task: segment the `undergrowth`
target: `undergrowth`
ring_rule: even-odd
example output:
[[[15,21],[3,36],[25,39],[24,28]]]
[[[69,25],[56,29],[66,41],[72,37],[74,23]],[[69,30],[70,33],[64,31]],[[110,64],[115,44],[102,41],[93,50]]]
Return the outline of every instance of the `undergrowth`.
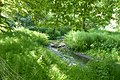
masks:
[[[46,46],[48,43],[47,37],[45,34],[36,32],[35,31],[31,31],[27,29],[22,28],[18,29],[17,29],[11,32],[0,33],[0,50],[0,80],[73,80],[74,78],[78,78],[78,74],[77,74],[70,69],[80,70],[79,69],[77,66],[77,65],[72,66],[68,66],[68,64],[63,61],[60,57],[56,56],[56,54],[46,48]],[[73,73],[76,74],[73,78],[72,75],[69,73]],[[75,68],[76,67],[78,68]]]
[[[118,70],[120,66],[120,38],[119,40],[120,34],[119,36],[117,32],[116,34],[114,33],[105,31],[101,32],[102,31],[94,32],[88,32],[74,31],[70,31],[65,37],[65,41],[68,47],[72,50],[76,52],[82,52],[87,55],[92,57],[94,59],[88,63],[87,64],[84,68],[81,69],[83,69],[80,76],[82,75],[81,80],[119,80],[120,77],[118,75],[120,74],[120,70]]]
[[[88,32],[74,31],[70,31],[65,37],[65,41],[66,43],[69,47],[70,48],[76,51],[84,51],[92,49],[96,49],[109,50],[109,51],[113,49],[113,48],[120,49],[120,41],[119,37],[120,37],[119,35],[110,35],[106,33],[102,33],[98,32],[99,33],[95,32]]]
[[[33,31],[27,30],[29,29],[19,28],[21,29],[17,29],[11,32],[6,32],[4,33],[0,32],[0,74],[0,80],[97,80],[118,80],[120,77],[117,75],[120,74],[119,67],[120,67],[118,63],[117,65],[115,62],[117,54],[113,56],[114,55],[109,56],[106,54],[107,57],[100,58],[100,60],[98,59],[94,59],[94,60],[87,63],[86,65],[82,66],[81,66],[78,64],[70,66],[63,60],[59,57],[53,52],[46,48],[46,47],[48,43],[47,35]],[[91,49],[91,53],[93,52]]]

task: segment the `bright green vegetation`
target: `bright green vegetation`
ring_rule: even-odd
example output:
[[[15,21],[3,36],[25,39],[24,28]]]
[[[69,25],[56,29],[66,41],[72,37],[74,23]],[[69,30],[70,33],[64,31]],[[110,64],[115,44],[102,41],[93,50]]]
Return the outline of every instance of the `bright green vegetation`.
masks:
[[[116,35],[113,31],[113,33],[106,32],[102,31],[104,32],[98,32],[100,31],[96,32],[93,31],[89,32],[74,31],[72,31],[68,33],[65,38],[66,40],[66,45],[67,43],[69,47],[77,51],[83,51],[91,49],[96,49],[100,48],[101,49],[110,51],[114,48],[116,49],[120,49],[120,35],[119,35],[120,33],[116,33]]]
[[[68,33],[65,37],[66,44],[70,47],[69,48],[73,50],[78,52],[82,52],[87,55],[91,56],[93,59],[93,61],[92,61],[87,64],[87,68],[83,69],[86,70],[84,74],[83,72],[84,76],[86,73],[90,73],[85,76],[85,79],[88,80],[119,80],[120,77],[117,76],[120,74],[119,66],[120,68],[120,50],[119,52],[120,48],[120,41],[119,37],[120,37],[119,33],[110,32],[102,31],[95,32],[95,31],[86,32],[76,31],[72,31]]]
[[[120,78],[120,20],[120,0],[0,0],[0,80],[119,80]],[[89,61],[81,65],[83,59],[79,59],[71,53],[76,52],[82,53],[93,58]],[[56,48],[60,51],[64,53],[61,58],[58,54],[50,49],[50,45],[52,42],[59,43]],[[67,56],[74,57],[76,61],[76,64],[70,65],[63,59],[63,55],[67,55]],[[116,32],[111,32],[106,30],[107,26],[108,26]],[[64,46],[58,48],[59,44]],[[112,21],[115,24],[111,24]],[[56,47],[51,47],[54,48]]]
[[[103,50],[100,49],[99,52],[97,49],[99,48],[92,50],[94,49],[87,50],[89,54],[88,55],[94,56],[95,60],[91,61],[84,66],[81,66],[78,64],[71,66],[70,66],[63,60],[54,53],[46,48],[46,46],[48,43],[47,35],[43,34],[44,33],[39,33],[35,31],[31,31],[27,29],[23,28],[19,28],[11,32],[8,32],[4,33],[0,32],[0,56],[0,78],[3,80],[33,80],[31,79],[38,80],[96,80],[94,79],[101,80],[118,80],[119,78],[120,71],[119,68],[120,66],[117,64],[118,60],[118,53],[115,49],[110,52]],[[68,43],[68,45],[70,44],[72,43]],[[67,39],[69,39],[68,36]],[[80,33],[82,32],[77,32]]]
[[[21,29],[21,28],[18,30],[16,30],[12,32],[0,33],[0,53],[0,79],[5,80],[25,80],[62,80],[74,80],[72,79],[77,78],[78,74],[76,72],[78,68],[78,70],[80,69],[76,66],[69,66],[52,52],[46,48],[45,49],[45,44],[46,46],[48,42],[47,37],[45,34],[39,33],[34,31],[30,31],[26,29]],[[76,74],[73,78],[72,75],[74,73]],[[76,69],[75,72],[71,70]]]
[[[63,36],[72,29],[68,26],[64,27],[52,28],[54,27],[48,28],[46,27],[34,28],[29,29],[35,31],[45,33],[49,35],[49,39],[53,40],[61,38],[61,36]]]

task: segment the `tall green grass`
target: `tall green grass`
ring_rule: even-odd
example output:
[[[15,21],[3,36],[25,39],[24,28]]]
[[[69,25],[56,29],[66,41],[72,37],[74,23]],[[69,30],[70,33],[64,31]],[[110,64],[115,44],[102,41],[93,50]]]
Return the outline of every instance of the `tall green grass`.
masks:
[[[104,50],[109,50],[109,51],[113,49],[114,48],[119,49],[120,47],[120,37],[119,39],[120,35],[111,35],[106,33],[102,33],[98,32],[99,33],[95,32],[86,32],[74,31],[70,31],[65,37],[65,41],[68,46],[72,49],[76,51],[85,51],[91,49],[99,49],[97,48]]]
[[[43,70],[40,65],[37,64],[36,59],[40,56],[42,52],[41,53],[42,46],[44,46],[48,44],[47,36],[44,34],[39,33],[22,28],[16,30],[12,32],[10,32],[0,33],[0,56],[2,60],[0,61],[4,64],[1,64],[1,75],[3,76],[1,76],[3,80],[14,80],[18,79],[17,76],[16,76],[12,73],[11,72],[8,68],[9,67],[10,67],[11,70],[20,76],[25,80],[30,80],[32,78],[36,78],[34,79],[39,78],[48,78],[44,76],[46,76],[43,72],[44,72],[44,68]],[[41,74],[43,73],[44,74],[40,77],[40,76],[35,76],[41,73]],[[10,66],[6,66],[7,65],[8,65]],[[5,71],[3,70],[6,69]],[[38,73],[36,72],[39,71]]]
[[[96,80],[94,79],[101,80],[115,80],[119,79],[119,77],[115,77],[120,73],[116,70],[119,70],[119,65],[114,64],[113,58],[106,58],[100,61],[92,61],[88,63],[84,66],[81,66],[78,64],[71,66],[70,66],[63,60],[59,57],[53,52],[46,48],[46,46],[48,43],[47,36],[44,34],[33,31],[27,30],[29,29],[19,28],[21,29],[17,29],[11,32],[6,32],[4,33],[0,32],[0,80]]]
[[[74,31],[70,31],[65,37],[65,41],[67,45],[70,49],[75,51],[78,52],[82,52],[87,55],[92,57],[93,59],[93,60],[88,62],[86,66],[82,68],[80,76],[81,76],[81,80],[119,80],[120,77],[118,76],[120,73],[120,69],[119,71],[120,63],[119,65],[120,59],[120,50],[119,52],[120,48],[120,35],[118,34],[111,33],[107,32],[88,32]]]
[[[24,28],[19,28],[21,29],[17,29],[12,32],[10,32],[0,33],[0,80],[72,80],[79,77],[78,74],[79,76],[78,72],[77,74],[70,69],[80,70],[78,69],[80,68],[74,68],[78,66],[67,66],[69,65],[54,53],[46,48],[46,46],[48,43],[47,36],[44,34],[29,30]],[[76,74],[74,77],[71,77],[73,76],[69,73]]]

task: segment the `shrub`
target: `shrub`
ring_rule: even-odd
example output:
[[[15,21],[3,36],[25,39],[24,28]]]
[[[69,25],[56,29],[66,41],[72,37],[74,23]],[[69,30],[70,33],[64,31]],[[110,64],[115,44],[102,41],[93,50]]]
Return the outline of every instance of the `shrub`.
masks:
[[[99,49],[109,50],[107,49],[112,50],[112,48],[118,48],[120,44],[120,39],[112,37],[111,35],[103,34],[105,33],[101,34],[103,33],[89,32],[85,32],[75,31],[71,31],[66,35],[65,36],[65,41],[68,46],[72,49],[76,51],[83,51],[88,50],[93,48],[94,49],[101,48]]]
[[[46,32],[49,36],[49,39],[53,40],[58,38],[57,37],[61,36],[60,30],[59,32],[57,29],[53,28],[49,28],[49,30],[48,28]]]
[[[87,64],[87,66],[82,69],[81,76],[82,74],[82,79],[80,80],[116,80],[114,79],[115,77],[114,73],[115,74],[114,70],[115,66],[115,63],[112,61],[105,59],[103,60],[93,61]]]
[[[62,38],[60,37],[65,35],[63,34],[65,34],[71,30],[72,29],[68,26],[64,26],[66,27],[43,27],[35,28],[37,27],[33,28],[31,28],[29,29],[35,31],[45,33],[49,35],[49,39],[54,40],[55,39]]]
[[[120,78],[118,75],[119,75],[120,71],[118,67],[120,66],[120,65],[116,63],[119,62],[118,57],[118,52],[115,51],[117,50],[112,50],[112,51],[111,53],[104,50],[98,50],[100,51],[96,50],[92,50],[87,52],[91,53],[87,55],[93,55],[91,56],[95,58],[93,60],[88,62],[86,66],[83,68],[82,68],[81,72],[82,70],[81,74],[82,80],[118,80],[118,78]]]
[[[22,79],[27,80],[67,80],[96,80],[94,79],[101,80],[115,80],[119,79],[119,75],[120,73],[118,64],[115,64],[115,61],[113,60],[113,56],[114,58],[118,55],[109,55],[111,56],[105,55],[108,57],[103,57],[101,60],[95,59],[95,61],[92,61],[88,63],[88,64],[81,67],[80,66],[79,64],[73,65],[74,66],[69,66],[64,60],[59,57],[53,52],[49,50],[42,45],[45,45],[47,43],[47,39],[45,35],[45,34],[38,33],[24,29],[22,31],[21,29],[10,33],[11,32],[5,33],[0,33],[0,74],[0,79],[5,80],[18,80]],[[40,42],[35,40],[39,37],[41,38],[39,40],[41,41],[40,45],[39,43]],[[92,37],[93,41],[95,40]],[[44,43],[46,43],[45,44],[41,44]],[[115,51],[112,52],[115,53]]]
[[[75,68],[74,67],[68,66],[66,62],[59,57],[53,52],[44,47],[43,45],[45,45],[47,40],[45,34],[38,33],[33,31],[30,31],[26,29],[19,29],[15,31],[10,33],[11,32],[4,33],[0,33],[0,69],[0,79],[5,80],[41,80],[67,80],[68,76],[70,80],[74,79],[72,78],[73,77],[68,75],[71,73],[71,69]],[[35,40],[38,39],[41,41],[40,43]],[[75,74],[78,75],[73,78],[75,78],[80,74]],[[67,72],[69,71],[70,73]]]
[[[75,33],[75,31],[71,31],[66,35],[65,36],[65,41],[68,46],[73,49],[77,51],[83,51],[90,47],[90,45],[94,42],[94,38],[89,36],[89,34],[85,32],[76,31]]]

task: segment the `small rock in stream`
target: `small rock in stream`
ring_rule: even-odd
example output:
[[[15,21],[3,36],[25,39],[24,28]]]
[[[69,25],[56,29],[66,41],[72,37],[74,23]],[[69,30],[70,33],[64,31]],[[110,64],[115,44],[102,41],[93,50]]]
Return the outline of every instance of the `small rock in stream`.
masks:
[[[60,44],[59,42],[58,49],[60,47],[64,47],[65,45],[64,41],[63,43],[62,41]]]
[[[58,44],[56,43],[50,43],[50,46],[56,48],[58,47]]]

